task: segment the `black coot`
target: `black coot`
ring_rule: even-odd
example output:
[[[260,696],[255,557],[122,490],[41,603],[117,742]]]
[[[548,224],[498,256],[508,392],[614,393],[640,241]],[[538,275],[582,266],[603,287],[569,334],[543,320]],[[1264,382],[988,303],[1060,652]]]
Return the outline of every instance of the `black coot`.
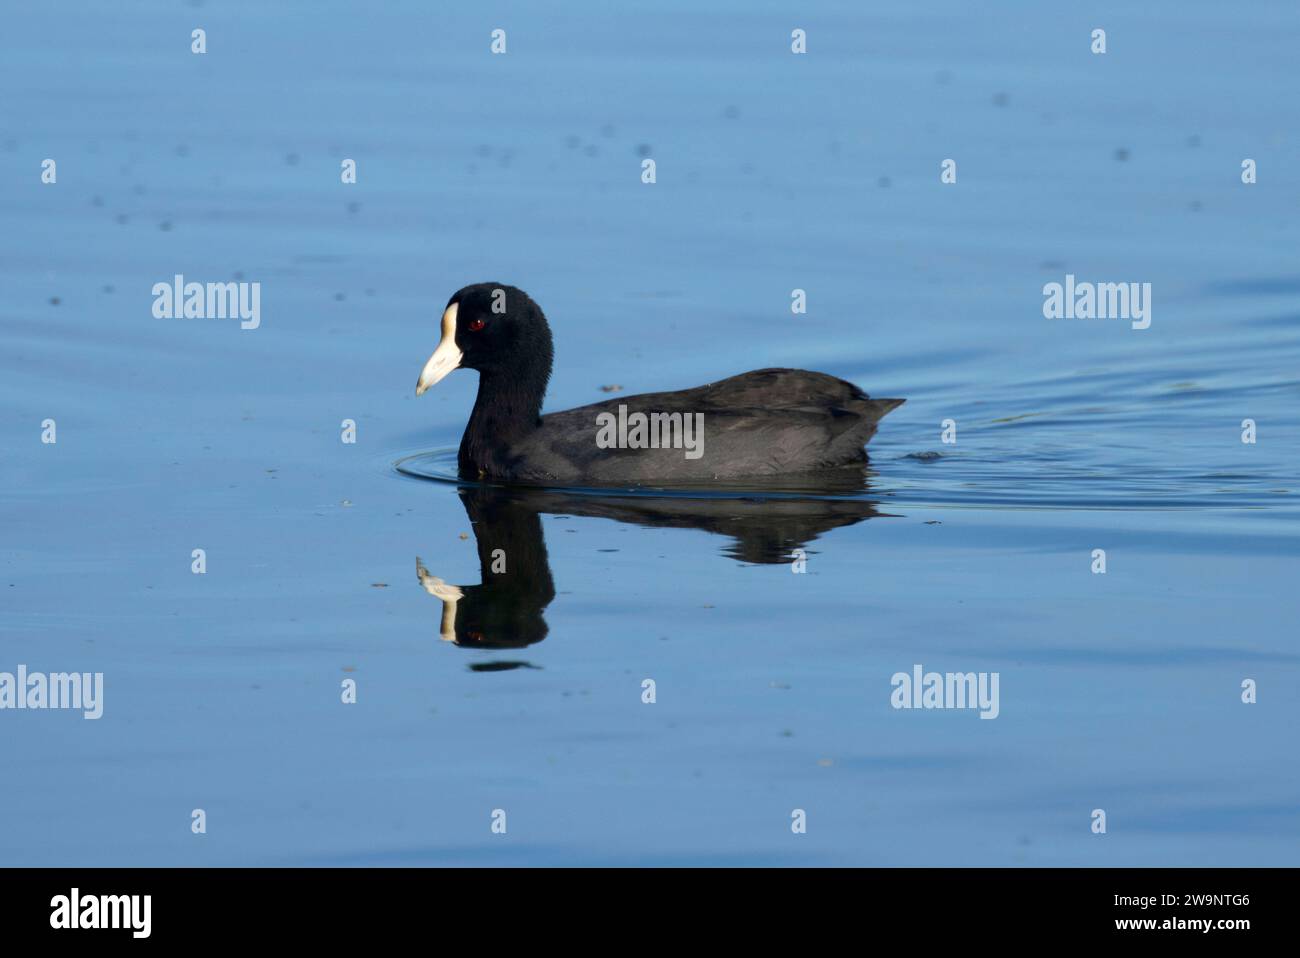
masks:
[[[550,329],[541,308],[525,292],[502,283],[483,283],[465,287],[452,296],[442,316],[441,341],[420,375],[417,396],[457,368],[476,369],[480,375],[478,394],[459,448],[459,469],[464,478],[540,484],[676,484],[759,479],[808,474],[866,461],[864,446],[885,414],[905,401],[901,399],[873,399],[852,384],[825,374],[793,369],[762,369],[686,390],[625,396],[545,416],[540,413],[552,366],[553,349]]]

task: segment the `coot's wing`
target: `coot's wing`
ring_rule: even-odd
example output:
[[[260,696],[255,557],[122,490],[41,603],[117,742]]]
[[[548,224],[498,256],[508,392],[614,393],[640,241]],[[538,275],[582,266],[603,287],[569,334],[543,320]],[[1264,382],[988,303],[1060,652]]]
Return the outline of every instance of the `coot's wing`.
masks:
[[[516,478],[531,481],[642,482],[734,479],[809,472],[865,460],[863,446],[875,432],[878,419],[903,400],[872,400],[854,385],[827,375],[797,370],[774,369],[757,371],[687,390],[620,397],[543,417],[540,428],[511,449]],[[674,417],[648,434],[668,435],[667,448],[603,446],[598,442],[604,422],[627,423],[622,436],[631,438],[635,413]]]

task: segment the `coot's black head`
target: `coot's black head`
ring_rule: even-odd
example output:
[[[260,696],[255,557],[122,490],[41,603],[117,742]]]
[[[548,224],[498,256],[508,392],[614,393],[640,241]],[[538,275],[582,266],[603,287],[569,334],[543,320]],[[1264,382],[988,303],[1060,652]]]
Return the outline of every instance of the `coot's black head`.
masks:
[[[485,375],[504,376],[515,382],[544,389],[551,370],[552,345],[549,327],[540,307],[521,289],[501,283],[479,283],[462,288],[449,299],[442,316],[440,343],[422,371],[415,391],[420,395],[456,368],[474,369]]]

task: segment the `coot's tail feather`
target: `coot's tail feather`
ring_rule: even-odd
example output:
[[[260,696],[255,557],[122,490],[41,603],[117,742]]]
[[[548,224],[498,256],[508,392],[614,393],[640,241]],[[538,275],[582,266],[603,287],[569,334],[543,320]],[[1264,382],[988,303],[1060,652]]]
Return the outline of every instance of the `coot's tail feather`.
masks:
[[[892,398],[878,398],[870,399],[867,403],[877,421],[882,418],[888,413],[899,406],[905,403],[906,399]]]
[[[864,460],[868,458],[866,452],[863,448],[876,433],[880,419],[903,403],[904,399],[886,398],[874,399],[865,397],[853,404],[852,409],[858,418],[851,427],[841,432],[837,431],[827,450],[827,459],[831,462],[840,461],[844,462]]]

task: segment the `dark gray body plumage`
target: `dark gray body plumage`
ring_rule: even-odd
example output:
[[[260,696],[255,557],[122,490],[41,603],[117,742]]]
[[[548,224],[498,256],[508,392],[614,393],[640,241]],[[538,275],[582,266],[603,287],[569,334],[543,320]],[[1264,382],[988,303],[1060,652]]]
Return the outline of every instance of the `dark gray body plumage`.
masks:
[[[849,382],[825,374],[795,369],[774,368],[752,371],[691,389],[623,396],[541,417],[538,427],[496,451],[486,471],[489,478],[532,483],[668,484],[770,477],[803,474],[866,461],[865,444],[875,432],[880,418],[904,401],[900,399],[873,399]],[[599,413],[618,414],[620,404],[630,413],[703,414],[703,456],[689,460],[682,448],[601,449],[597,445]]]

